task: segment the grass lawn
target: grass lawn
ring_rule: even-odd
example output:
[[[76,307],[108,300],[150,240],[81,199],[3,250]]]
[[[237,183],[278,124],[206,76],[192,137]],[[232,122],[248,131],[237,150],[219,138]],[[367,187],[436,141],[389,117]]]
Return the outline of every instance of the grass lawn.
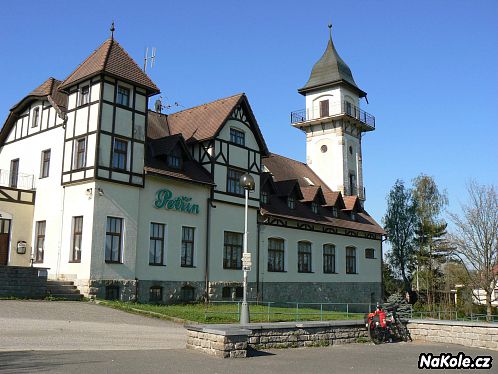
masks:
[[[205,323],[234,323],[238,322],[238,305],[229,303],[211,304],[207,306],[203,303],[170,305],[158,305],[113,301],[100,301],[101,304],[114,308],[134,313],[145,314],[160,318],[171,319],[175,318],[194,322]],[[297,321],[341,320],[350,319],[363,319],[364,313],[351,313],[347,314],[342,312],[329,311],[325,311],[321,314],[320,309],[300,308],[297,310],[293,307],[269,307],[266,305],[258,305],[252,304],[250,307],[250,318],[251,322],[274,322]]]

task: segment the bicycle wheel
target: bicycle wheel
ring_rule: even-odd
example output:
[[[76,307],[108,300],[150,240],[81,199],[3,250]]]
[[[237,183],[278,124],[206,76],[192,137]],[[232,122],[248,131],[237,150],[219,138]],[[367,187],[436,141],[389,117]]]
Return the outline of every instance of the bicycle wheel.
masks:
[[[400,320],[398,318],[396,321],[397,331],[400,339],[405,342],[410,341],[412,341],[412,339],[409,331],[405,324]]]
[[[377,325],[374,321],[371,321],[369,325],[368,332],[369,330],[369,336],[373,343],[377,345],[382,343],[384,340],[384,335],[381,327]]]

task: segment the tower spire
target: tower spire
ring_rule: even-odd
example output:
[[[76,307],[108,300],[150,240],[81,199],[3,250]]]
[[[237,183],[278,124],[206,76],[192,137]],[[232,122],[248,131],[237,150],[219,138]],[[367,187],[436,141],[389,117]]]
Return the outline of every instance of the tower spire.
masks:
[[[332,24],[330,23],[328,24],[329,32],[329,39],[332,40]]]
[[[111,39],[113,39],[114,32],[115,30],[115,25],[113,20],[110,28],[111,35]]]

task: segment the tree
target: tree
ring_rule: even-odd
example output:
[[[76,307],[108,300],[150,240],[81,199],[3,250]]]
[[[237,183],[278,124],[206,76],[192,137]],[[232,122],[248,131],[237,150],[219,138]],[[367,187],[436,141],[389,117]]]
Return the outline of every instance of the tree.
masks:
[[[441,278],[443,274],[440,270],[440,262],[446,255],[448,251],[447,243],[445,239],[447,224],[440,216],[444,208],[448,203],[447,195],[445,191],[440,191],[436,183],[432,177],[422,174],[413,180],[414,189],[413,193],[417,208],[416,210],[417,218],[416,242],[418,243],[417,264],[417,275],[424,272],[426,284],[424,286],[426,293],[427,302],[430,306],[434,306],[436,301],[436,294],[443,282]]]
[[[492,314],[492,304],[491,295],[498,282],[498,200],[496,188],[492,185],[488,186],[480,185],[473,180],[466,186],[469,197],[468,203],[461,205],[462,215],[450,213],[450,217],[455,227],[448,236],[449,243],[454,247],[454,252],[474,271],[469,271],[470,282],[474,290],[474,296],[478,297],[477,290],[483,290],[485,294],[488,320]]]
[[[413,270],[415,245],[414,239],[417,220],[416,215],[417,206],[410,189],[405,188],[403,180],[397,180],[388,195],[387,200],[387,212],[383,219],[384,227],[389,241],[391,245],[391,252],[387,255],[387,259],[392,268],[401,278],[406,292],[412,292],[411,283],[411,275]]]

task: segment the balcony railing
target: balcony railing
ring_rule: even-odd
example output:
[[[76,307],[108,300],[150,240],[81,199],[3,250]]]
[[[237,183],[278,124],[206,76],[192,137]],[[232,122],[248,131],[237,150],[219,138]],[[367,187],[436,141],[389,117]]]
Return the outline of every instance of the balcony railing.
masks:
[[[13,173],[8,170],[4,170],[0,169],[0,186],[9,187],[19,189],[27,190],[31,190],[35,189],[35,181],[34,176],[30,174],[18,173]]]
[[[328,106],[316,106],[291,112],[291,124],[298,123],[339,115],[347,115],[356,119],[362,123],[372,128],[375,128],[375,117],[356,106],[346,101],[339,103],[331,103],[330,107]]]

